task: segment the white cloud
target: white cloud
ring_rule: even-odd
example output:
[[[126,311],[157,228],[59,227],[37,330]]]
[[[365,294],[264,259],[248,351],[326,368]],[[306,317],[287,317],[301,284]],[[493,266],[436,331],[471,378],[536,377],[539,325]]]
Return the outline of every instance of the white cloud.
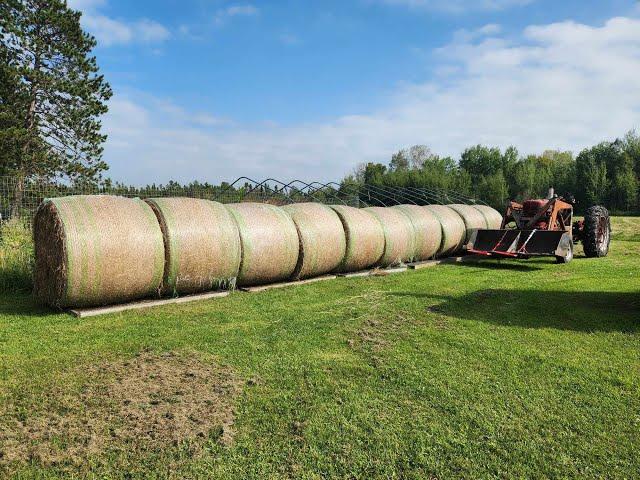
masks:
[[[501,26],[497,24],[487,24],[472,30],[466,29],[460,29],[454,32],[454,36],[453,43],[467,43],[472,41],[486,36],[490,36],[499,34],[502,30]]]
[[[133,38],[133,32],[131,28],[122,22],[113,19],[103,15],[95,14],[83,14],[81,21],[84,28],[88,30],[91,34],[95,36],[99,46],[110,46],[116,44],[126,44],[131,42]]]
[[[436,152],[457,156],[464,147],[479,143],[501,146],[516,145],[522,153],[537,152],[550,148],[578,150],[601,140],[621,135],[640,124],[640,19],[614,18],[599,27],[569,22],[527,27],[518,40],[481,36],[463,42],[460,38],[434,52],[435,66],[442,74],[428,82],[401,86],[382,110],[367,114],[345,116],[323,123],[281,126],[277,124],[243,125],[198,121],[198,113],[187,112],[172,104],[136,95],[115,97],[104,125],[110,136],[104,158],[112,165],[112,178],[139,183],[175,179],[187,182],[194,179],[213,181],[230,180],[240,176],[334,180],[340,178],[358,163],[370,161],[387,162],[394,151],[415,144],[427,144]]]
[[[129,23],[116,20],[106,16],[98,14],[84,14],[81,19],[82,24],[91,34],[95,36],[99,46],[109,47],[115,45],[120,45],[134,43],[158,43],[170,38],[170,32],[161,24],[152,20],[144,19],[134,22]]]
[[[260,12],[258,8],[249,4],[244,5],[232,5],[225,8],[217,11],[214,17],[214,23],[219,26],[223,25],[231,18],[241,16],[248,17],[255,16],[259,15]]]
[[[536,0],[378,0],[386,4],[402,6],[417,9],[424,9],[442,11],[452,13],[463,13],[471,11],[486,10],[502,10],[513,7],[524,6],[533,2]]]
[[[67,0],[68,6],[76,10],[80,10],[84,11],[105,5],[107,0]]]
[[[69,0],[68,3],[71,8],[82,11],[81,23],[85,29],[95,36],[99,46],[106,47],[134,43],[158,43],[167,40],[170,36],[169,30],[161,24],[153,20],[143,18],[135,21],[122,21],[100,13],[100,9],[106,5],[106,0]]]

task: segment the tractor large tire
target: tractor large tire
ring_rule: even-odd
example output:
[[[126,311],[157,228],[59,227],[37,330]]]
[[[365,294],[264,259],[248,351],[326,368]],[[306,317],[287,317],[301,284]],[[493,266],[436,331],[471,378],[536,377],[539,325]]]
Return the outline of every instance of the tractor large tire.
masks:
[[[603,257],[607,255],[609,250],[611,233],[611,226],[609,214],[606,208],[602,206],[592,206],[586,212],[584,218],[584,227],[582,240],[584,252],[587,257]]]

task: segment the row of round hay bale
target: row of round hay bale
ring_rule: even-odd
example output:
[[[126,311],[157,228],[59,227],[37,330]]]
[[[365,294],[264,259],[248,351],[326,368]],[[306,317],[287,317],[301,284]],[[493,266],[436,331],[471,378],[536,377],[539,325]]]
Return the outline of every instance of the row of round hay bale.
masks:
[[[331,207],[337,214],[342,224],[346,238],[346,252],[338,268],[342,272],[349,272],[361,270],[377,264],[385,252],[385,235],[382,225],[370,211],[344,205],[332,205]]]
[[[369,207],[364,210],[369,212],[379,221],[382,226],[385,242],[383,254],[376,264],[383,267],[397,265],[409,261],[413,261],[415,254],[414,228],[411,221],[403,211],[399,209],[384,207]]]
[[[473,206],[464,204],[450,204],[448,206],[457,212],[463,220],[465,227],[464,243],[468,242],[473,231],[477,229],[487,229],[487,223],[482,212]]]
[[[321,275],[333,271],[339,267],[345,256],[346,250],[346,235],[340,218],[334,210],[324,204],[316,203],[299,203],[281,207],[284,211],[290,215],[297,229],[299,240],[299,255],[297,264],[292,277],[294,279],[302,279]]]
[[[34,292],[41,301],[59,308],[103,305],[157,295],[162,283],[164,262],[164,245],[162,232],[151,207],[139,199],[100,195],[89,195],[49,199],[43,202],[37,210],[34,220],[35,267],[34,274]]]
[[[499,228],[502,216],[488,206],[449,205],[374,207],[359,209],[354,207],[311,203],[289,205],[281,208],[269,204],[243,203],[226,205],[206,200],[187,198],[159,198],[145,200],[108,196],[75,196],[47,200],[40,207],[34,220],[34,234],[36,254],[35,291],[42,300],[57,307],[102,305],[162,294],[169,295],[185,294],[237,285],[244,286],[311,277],[334,271],[347,272],[452,254],[457,251],[474,228]]]
[[[461,247],[464,242],[465,236],[465,225],[460,215],[453,209],[448,206],[442,205],[428,205],[421,207],[433,214],[440,224],[441,230],[441,243],[436,255],[441,257],[456,253]]]
[[[398,205],[391,208],[400,210],[407,216],[413,227],[414,251],[413,258],[417,261],[427,260],[434,257],[440,248],[442,237],[442,231],[440,223],[436,216],[430,211],[421,206],[415,205]]]
[[[168,295],[186,294],[234,286],[239,271],[241,258],[240,236],[236,222],[225,206],[219,203],[203,199],[187,198],[156,198],[146,200],[153,210],[158,220],[164,237],[165,263],[162,293]]]
[[[269,204],[247,203],[228,204],[227,207],[237,223],[242,247],[242,255],[237,283],[241,286],[255,285],[286,280],[292,277],[298,264],[299,248],[299,238],[295,223],[290,216],[281,208]]]
[[[472,205],[482,213],[485,218],[487,228],[492,229],[500,229],[502,225],[503,216],[496,210],[489,206],[485,205]]]

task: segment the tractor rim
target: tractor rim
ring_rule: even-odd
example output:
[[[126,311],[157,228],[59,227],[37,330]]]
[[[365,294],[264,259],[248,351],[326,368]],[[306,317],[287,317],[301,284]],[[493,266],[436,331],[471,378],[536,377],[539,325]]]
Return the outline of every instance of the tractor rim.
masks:
[[[604,251],[606,249],[609,242],[609,234],[610,236],[607,219],[604,217],[600,217],[598,221],[597,234],[597,241],[598,247],[600,251]]]

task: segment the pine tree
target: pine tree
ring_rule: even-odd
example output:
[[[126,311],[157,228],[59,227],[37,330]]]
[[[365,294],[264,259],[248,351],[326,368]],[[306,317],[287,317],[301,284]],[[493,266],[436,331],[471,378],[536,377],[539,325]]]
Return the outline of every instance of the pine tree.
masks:
[[[0,138],[0,167],[3,173],[13,175],[17,180],[12,215],[18,214],[22,203],[26,180],[34,178],[65,178],[75,182],[95,181],[108,166],[102,161],[103,144],[107,137],[101,133],[100,116],[107,112],[106,102],[113,94],[108,84],[98,72],[97,60],[90,53],[97,43],[92,36],[84,32],[80,25],[80,13],[69,8],[64,0],[1,0],[0,5],[0,125],[2,131]]]

